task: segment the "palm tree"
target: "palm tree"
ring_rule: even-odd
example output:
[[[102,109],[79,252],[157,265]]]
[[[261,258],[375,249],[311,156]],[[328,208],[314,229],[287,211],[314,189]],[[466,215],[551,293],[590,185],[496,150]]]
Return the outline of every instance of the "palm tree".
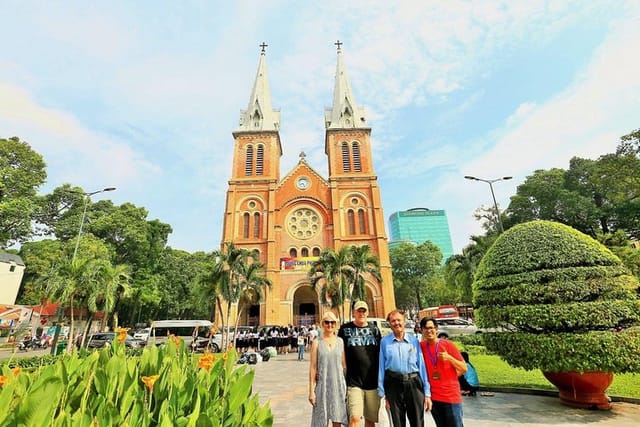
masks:
[[[235,323],[234,346],[235,348],[239,321],[243,310],[246,304],[250,302],[254,303],[258,303],[262,300],[263,294],[263,288],[267,287],[271,288],[272,282],[264,276],[264,264],[258,261],[252,262],[238,265],[237,276],[239,278],[240,290],[240,296],[238,300],[238,310]]]
[[[95,267],[95,279],[92,283],[92,287],[88,289],[87,298],[87,306],[91,315],[98,311],[102,311],[104,315],[102,323],[103,328],[110,313],[114,308],[119,298],[127,295],[129,291],[130,271],[130,267],[126,265],[114,265],[110,262],[106,260],[97,260]],[[88,322],[87,329],[89,328],[90,322]]]
[[[337,252],[330,248],[323,251],[318,260],[314,262],[308,274],[312,285],[320,297],[320,301],[323,305],[328,306],[332,309],[340,308],[339,313],[341,322],[344,318],[344,302],[350,298],[350,284],[352,283],[353,271],[350,265],[350,255],[351,249],[345,246],[339,249]]]
[[[371,276],[378,280],[379,283],[382,283],[382,278],[380,272],[380,266],[378,258],[371,252],[371,247],[368,245],[364,245],[360,246],[350,246],[350,259],[349,264],[353,270],[353,286],[351,292],[351,300],[355,301],[360,300],[364,301],[366,297],[364,285],[366,277]]]
[[[225,242],[223,249],[214,253],[216,257],[216,264],[214,268],[214,274],[219,284],[219,289],[221,295],[227,303],[226,319],[223,323],[223,329],[226,324],[226,333],[223,334],[223,348],[226,349],[228,345],[228,341],[231,310],[232,304],[238,302],[242,294],[242,266],[249,263],[249,259],[258,263],[258,255],[256,251],[250,251],[244,248],[237,248],[233,242]]]
[[[76,302],[81,307],[86,300],[87,290],[92,287],[92,283],[95,279],[95,260],[76,257],[75,259],[67,258],[63,258],[60,263],[54,265],[50,271],[42,278],[46,283],[45,293],[51,299],[69,307],[70,313],[69,345],[67,347],[68,352],[73,352],[74,347],[71,342],[74,336],[74,314]]]

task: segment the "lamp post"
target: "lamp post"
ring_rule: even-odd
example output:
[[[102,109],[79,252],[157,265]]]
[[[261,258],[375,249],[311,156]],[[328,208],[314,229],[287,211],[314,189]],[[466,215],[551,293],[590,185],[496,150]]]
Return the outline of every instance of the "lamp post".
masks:
[[[500,181],[510,180],[513,177],[509,176],[493,179],[488,179],[490,180],[475,177],[473,176],[464,176],[464,178],[470,180],[481,181],[489,184],[496,214],[500,232],[504,232],[504,230],[497,204],[493,187],[493,183]]]
[[[71,192],[83,195],[84,199],[84,206],[79,227],[79,230],[74,250],[72,257],[72,260],[75,260],[77,253],[81,237],[89,200],[91,196],[100,193],[104,192],[113,191],[117,189],[114,187],[108,187],[101,190],[85,193],[87,192],[83,192],[69,191]]]

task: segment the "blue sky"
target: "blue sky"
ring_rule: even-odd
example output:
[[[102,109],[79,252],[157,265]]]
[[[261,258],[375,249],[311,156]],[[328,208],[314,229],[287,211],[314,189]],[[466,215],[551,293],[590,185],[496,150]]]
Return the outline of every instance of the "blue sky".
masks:
[[[158,218],[174,227],[168,243],[177,249],[210,251],[219,247],[226,190],[239,111],[246,108],[259,60],[259,43],[267,42],[267,59],[273,106],[281,110],[282,177],[296,164],[303,149],[310,165],[326,177],[323,114],[332,101],[336,39],[343,41],[344,58],[357,102],[366,108],[372,132],[375,164],[387,219],[395,211],[418,207],[447,210],[455,252],[467,244],[470,235],[482,232],[472,213],[476,208],[493,204],[488,185],[463,179],[464,174],[487,179],[513,175],[513,180],[494,184],[500,207],[506,208],[517,187],[533,170],[567,166],[572,155],[593,158],[614,150],[620,136],[640,127],[640,1],[336,1],[306,2],[286,1],[90,2],[0,1],[0,137],[18,136],[46,157],[48,177],[43,193],[67,182],[91,191],[115,185],[117,191],[96,196],[147,207],[150,219]]]

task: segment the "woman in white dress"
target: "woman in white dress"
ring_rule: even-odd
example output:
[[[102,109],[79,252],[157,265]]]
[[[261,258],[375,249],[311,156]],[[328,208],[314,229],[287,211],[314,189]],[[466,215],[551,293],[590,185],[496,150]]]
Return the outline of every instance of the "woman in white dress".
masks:
[[[322,331],[317,340],[313,341],[311,349],[309,377],[309,401],[313,407],[311,425],[313,427],[326,427],[330,421],[334,427],[348,424],[346,408],[346,388],[345,373],[346,365],[343,341],[336,336],[338,321],[333,312],[326,312],[322,319]]]

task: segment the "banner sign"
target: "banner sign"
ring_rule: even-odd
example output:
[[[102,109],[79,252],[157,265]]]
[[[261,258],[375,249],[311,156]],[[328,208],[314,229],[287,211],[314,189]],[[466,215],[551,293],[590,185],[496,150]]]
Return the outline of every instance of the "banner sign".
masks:
[[[285,257],[280,259],[280,270],[306,271],[310,270],[314,262],[316,262],[320,257],[301,257],[299,258]]]

